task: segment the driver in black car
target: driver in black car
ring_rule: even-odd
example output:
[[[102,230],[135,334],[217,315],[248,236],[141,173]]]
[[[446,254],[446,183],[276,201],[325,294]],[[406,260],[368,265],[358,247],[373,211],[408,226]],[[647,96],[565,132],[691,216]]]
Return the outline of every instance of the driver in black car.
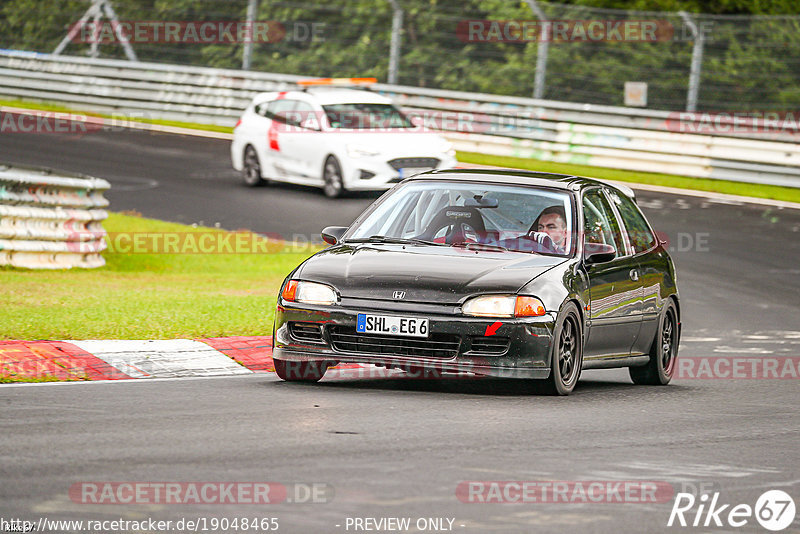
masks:
[[[568,231],[565,211],[562,205],[554,205],[546,208],[541,212],[529,230],[529,234],[542,233],[550,237],[557,250],[558,253],[564,253],[566,249],[567,243]]]

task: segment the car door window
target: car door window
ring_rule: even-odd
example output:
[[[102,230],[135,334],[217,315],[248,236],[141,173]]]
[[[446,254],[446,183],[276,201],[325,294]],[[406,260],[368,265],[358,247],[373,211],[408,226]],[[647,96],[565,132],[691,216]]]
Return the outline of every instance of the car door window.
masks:
[[[621,232],[613,211],[608,201],[598,188],[585,193],[583,200],[585,243],[599,243],[613,246],[617,252],[617,257],[626,255]]]
[[[282,99],[278,100],[275,100],[268,103],[263,108],[263,115],[268,118],[281,123],[287,123],[289,117],[297,102],[298,101],[287,99]]]
[[[307,130],[320,130],[320,122],[321,114],[315,113],[313,106],[310,103],[302,101],[297,101],[295,106],[290,115],[293,124],[295,124]]]
[[[656,243],[656,239],[646,220],[637,207],[630,198],[612,191],[607,192],[615,205],[622,219],[629,241],[632,245],[635,253],[644,252],[654,247]]]

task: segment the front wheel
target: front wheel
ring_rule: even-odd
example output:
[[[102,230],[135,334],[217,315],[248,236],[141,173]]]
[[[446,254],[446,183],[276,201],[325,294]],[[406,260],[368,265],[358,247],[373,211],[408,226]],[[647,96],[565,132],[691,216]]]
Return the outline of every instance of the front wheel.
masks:
[[[644,385],[665,385],[669,383],[674,373],[677,356],[679,336],[677,314],[674,304],[670,301],[663,312],[650,352],[650,360],[647,365],[629,368],[630,377],[635,384]]]
[[[317,382],[323,377],[327,369],[327,362],[305,361],[290,361],[275,359],[273,361],[276,372],[279,378],[286,381],[307,382]]]
[[[323,170],[324,192],[327,197],[332,198],[336,198],[342,196],[346,191],[344,187],[343,175],[340,164],[335,156],[329,156],[325,162]]]
[[[550,376],[545,382],[545,388],[548,393],[555,395],[570,395],[578,381],[581,372],[583,360],[583,340],[578,311],[574,304],[569,303],[561,312],[553,336],[553,351],[551,357],[551,371]]]

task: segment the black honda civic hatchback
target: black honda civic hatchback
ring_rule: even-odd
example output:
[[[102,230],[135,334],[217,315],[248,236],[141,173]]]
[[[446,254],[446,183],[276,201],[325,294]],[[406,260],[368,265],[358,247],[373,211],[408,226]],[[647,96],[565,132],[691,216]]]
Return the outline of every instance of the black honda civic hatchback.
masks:
[[[328,368],[343,361],[411,371],[427,370],[537,380],[552,394],[571,394],[583,369],[627,367],[635,384],[668,384],[674,371],[680,336],[680,306],[673,260],[637,206],[632,190],[590,178],[522,171],[461,169],[421,173],[403,181],[378,199],[348,227],[327,227],[321,235],[330,246],[307,259],[286,278],[279,293],[273,334],[275,370],[284,381],[318,381]]]

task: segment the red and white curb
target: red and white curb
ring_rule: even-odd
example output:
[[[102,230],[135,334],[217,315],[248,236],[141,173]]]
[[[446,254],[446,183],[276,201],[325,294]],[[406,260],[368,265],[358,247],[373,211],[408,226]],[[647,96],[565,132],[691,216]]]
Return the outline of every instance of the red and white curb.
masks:
[[[254,372],[273,371],[271,335],[217,338],[158,340],[90,340],[68,341],[0,341],[0,378],[16,380],[34,379],[69,380],[112,380],[154,378],[204,377],[250,374]]]

